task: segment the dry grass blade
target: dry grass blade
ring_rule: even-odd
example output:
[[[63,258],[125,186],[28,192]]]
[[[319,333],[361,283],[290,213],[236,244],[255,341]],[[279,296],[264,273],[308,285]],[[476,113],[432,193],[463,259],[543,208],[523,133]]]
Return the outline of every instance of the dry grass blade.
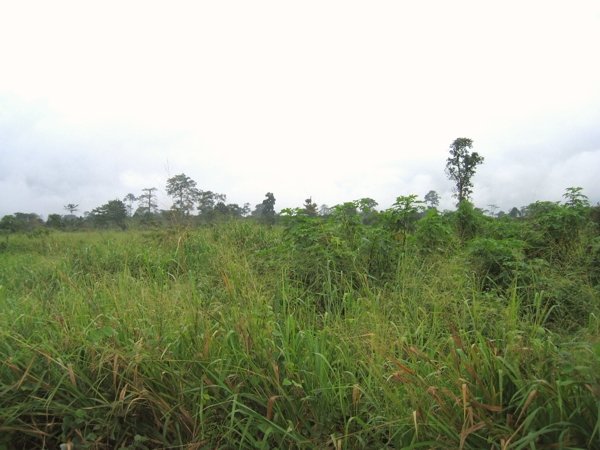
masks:
[[[487,425],[483,422],[479,422],[462,431],[460,435],[460,444],[459,449],[461,450],[463,449],[467,439],[469,435],[483,428]]]
[[[538,395],[538,391],[534,389],[529,393],[525,402],[521,409],[520,413],[517,419],[517,423],[520,423],[523,417],[523,416],[527,411],[529,407],[534,400],[537,396]]]
[[[501,406],[497,405],[491,405],[477,402],[476,400],[472,399],[470,401],[471,406],[476,408],[480,408],[494,413],[502,412],[503,408]]]
[[[355,384],[352,389],[352,404],[355,408],[357,407],[359,402],[362,395],[362,392],[359,385]]]
[[[274,406],[276,401],[280,396],[276,395],[274,395],[268,398],[267,404],[266,419],[270,421],[271,420],[273,419],[274,410]]]

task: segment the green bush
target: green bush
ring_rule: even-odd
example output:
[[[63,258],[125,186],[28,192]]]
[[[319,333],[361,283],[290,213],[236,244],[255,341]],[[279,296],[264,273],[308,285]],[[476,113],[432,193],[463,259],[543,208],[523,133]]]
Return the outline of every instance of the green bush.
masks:
[[[595,237],[588,245],[586,254],[587,258],[587,266],[590,272],[590,278],[591,282],[595,285],[600,285],[600,237]]]
[[[488,290],[492,288],[505,288],[509,286],[514,279],[518,270],[523,267],[524,255],[523,251],[524,243],[518,240],[510,239],[499,240],[487,238],[475,238],[469,244],[468,249],[468,253],[471,264],[476,274],[479,278],[484,289]]]
[[[435,208],[427,210],[424,216],[416,223],[415,238],[416,245],[421,253],[426,254],[443,254],[452,251],[456,245],[456,238],[451,227],[445,218],[441,216]]]
[[[556,273],[551,276],[545,277],[540,284],[544,286],[542,298],[545,304],[545,308],[549,310],[548,321],[548,325],[557,330],[564,331],[569,331],[577,329],[587,325],[592,313],[598,313],[598,291],[587,285],[581,280],[574,277],[562,277]]]
[[[466,200],[459,203],[456,213],[455,211],[452,215],[457,232],[461,239],[465,241],[473,238],[480,234],[484,225],[485,219],[482,213],[474,208],[473,204]]]
[[[555,259],[564,259],[579,242],[585,229],[590,222],[588,208],[568,206],[550,202],[537,202],[528,206],[527,219],[528,230],[526,229],[524,235],[529,244],[531,256],[541,256]]]

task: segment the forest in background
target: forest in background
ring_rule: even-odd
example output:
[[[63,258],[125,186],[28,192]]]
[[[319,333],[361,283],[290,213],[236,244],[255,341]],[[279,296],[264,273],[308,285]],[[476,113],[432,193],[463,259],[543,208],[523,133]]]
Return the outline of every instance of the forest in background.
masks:
[[[373,223],[378,204],[373,198],[364,198],[332,207],[324,204],[319,207],[311,198],[306,199],[301,208],[285,208],[279,215],[275,209],[276,198],[272,192],[266,193],[264,200],[252,209],[250,203],[243,204],[227,203],[227,195],[199,189],[195,180],[182,173],[167,179],[166,192],[173,200],[170,210],[158,210],[157,187],[144,188],[140,194],[127,193],[122,200],[114,199],[80,216],[75,214],[79,209],[79,204],[69,203],[63,207],[69,214],[62,215],[53,213],[44,221],[38,214],[18,212],[4,216],[0,221],[0,232],[7,235],[15,232],[42,233],[46,230],[61,230],[66,231],[115,228],[125,229],[129,227],[142,228],[165,226],[189,226],[227,221],[233,219],[252,218],[262,223],[275,224],[281,216],[299,213],[313,217],[318,216],[326,218],[332,214],[337,207],[349,208],[352,202],[356,211],[369,216]],[[454,184],[454,193],[458,205],[469,201],[473,188],[473,179],[477,166],[483,163],[484,158],[476,152],[472,152],[473,142],[470,138],[458,138],[449,146],[449,156],[446,162],[446,174]],[[398,197],[392,208],[380,212],[383,220],[396,212],[409,198],[410,208],[414,206],[418,217],[422,216],[424,204],[427,209],[437,209],[441,198],[436,191],[430,190],[421,201],[416,195]],[[476,208],[479,212],[492,217],[502,218],[508,216],[514,219],[526,217],[545,205],[550,208],[551,202],[545,201],[519,207],[513,207],[507,212],[500,210],[498,206],[491,204],[486,209]],[[569,187],[563,195],[568,205],[590,206],[588,199],[583,193],[581,187]],[[443,211],[446,215],[452,211]]]

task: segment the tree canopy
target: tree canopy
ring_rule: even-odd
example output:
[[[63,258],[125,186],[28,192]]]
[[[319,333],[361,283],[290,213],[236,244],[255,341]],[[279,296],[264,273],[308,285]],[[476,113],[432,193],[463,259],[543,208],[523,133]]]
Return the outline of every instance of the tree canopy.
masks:
[[[92,219],[98,226],[105,227],[117,226],[123,229],[126,229],[127,210],[126,205],[120,200],[112,200],[107,203],[91,211],[91,215]]]
[[[276,201],[273,193],[269,192],[265,195],[265,199],[260,204],[256,205],[255,209],[252,214],[253,216],[266,223],[271,224],[275,223],[275,211],[274,206]]]
[[[199,193],[194,180],[182,173],[172,177],[167,180],[167,184],[166,191],[169,196],[173,197],[174,201],[172,209],[177,211],[185,215],[189,215],[190,211],[192,211]]]

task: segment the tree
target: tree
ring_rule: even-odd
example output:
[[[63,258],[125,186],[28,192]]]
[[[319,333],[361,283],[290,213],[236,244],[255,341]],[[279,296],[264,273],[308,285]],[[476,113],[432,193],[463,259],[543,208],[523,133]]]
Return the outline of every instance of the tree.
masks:
[[[587,196],[583,194],[583,187],[568,187],[563,195],[566,200],[565,205],[572,208],[583,208],[591,206]]]
[[[241,207],[237,204],[235,203],[231,203],[226,205],[226,214],[232,217],[234,217],[239,218],[243,216],[243,207]],[[221,204],[221,202],[217,205],[217,206]]]
[[[50,214],[47,219],[46,222],[46,226],[51,228],[60,229],[64,226],[62,217],[58,214]]]
[[[215,206],[214,211],[217,215],[226,216],[228,216],[230,213],[229,205],[227,205],[223,202],[218,202]]]
[[[117,226],[122,229],[126,229],[127,210],[126,205],[120,200],[112,200],[105,204],[93,210],[90,215],[94,223],[99,226],[104,227]]]
[[[369,213],[375,210],[375,209],[378,205],[378,204],[375,200],[371,198],[366,197],[355,201],[356,206],[361,213]]]
[[[133,215],[133,203],[138,200],[132,193],[128,193],[123,199],[123,201],[126,205],[127,207],[128,215],[131,216]]]
[[[252,214],[253,216],[266,223],[271,224],[275,223],[275,213],[274,206],[276,201],[274,195],[269,191],[265,196],[266,198],[260,204],[256,205],[255,209]]]
[[[397,197],[396,202],[387,210],[385,212],[387,219],[395,232],[402,231],[405,236],[407,232],[413,231],[415,224],[424,210],[424,202],[418,199],[418,196],[413,194],[408,196],[401,196]]]
[[[428,209],[430,209],[437,208],[439,205],[440,197],[438,193],[434,190],[431,190],[425,195],[424,200]]]
[[[493,217],[497,216],[496,213],[496,212],[499,208],[497,205],[493,204],[489,204],[488,207],[489,208],[488,210],[491,216]]]
[[[303,206],[303,210],[305,214],[312,217],[316,217],[318,213],[317,210],[317,204],[312,201],[312,197],[310,197],[305,200],[305,202]]]
[[[262,201],[263,208],[262,210],[263,216],[270,218],[274,221],[275,213],[274,204],[275,206],[276,200],[272,193],[268,192],[265,196],[266,198]]]
[[[325,204],[322,204],[319,209],[319,215],[325,217],[329,216],[332,212],[332,208]]]
[[[155,212],[157,208],[156,197],[154,193],[158,188],[153,187],[151,188],[146,188],[142,189],[142,194],[136,199],[139,203],[139,208],[142,211],[138,211],[143,214],[147,214]]]
[[[361,222],[366,225],[374,223],[378,215],[376,208],[378,204],[374,199],[366,197],[367,198],[362,198],[353,202],[360,213]]]
[[[175,175],[167,180],[167,194],[173,198],[174,202],[171,208],[187,216],[194,207],[197,197],[200,191],[196,188],[196,183],[194,180],[182,173],[183,174]]]
[[[244,204],[242,208],[241,215],[244,217],[248,216],[251,212],[251,208],[250,203],[246,202]]]
[[[210,191],[197,190],[196,197],[197,207],[201,216],[202,216],[206,219],[211,219],[214,212],[215,206],[218,202],[225,203],[226,199],[226,194],[220,194]]]
[[[8,243],[9,235],[16,232],[18,228],[17,220],[14,215],[4,215],[0,221],[0,233],[6,235],[6,243]]]
[[[450,180],[455,182],[455,194],[459,204],[464,200],[468,200],[472,192],[472,178],[475,173],[476,167],[484,161],[484,158],[476,152],[469,152],[473,145],[472,140],[467,138],[457,138],[451,145],[449,149],[450,156],[447,160],[446,168],[446,172]]]
[[[522,216],[521,212],[517,207],[513,207],[509,212],[508,215],[512,218],[518,218]]]
[[[22,231],[29,232],[44,225],[44,223],[38,214],[34,213],[28,213],[16,212],[14,215],[17,226],[17,231]]]
[[[66,210],[69,211],[69,212],[71,215],[78,210],[78,204],[74,204],[70,203],[64,206],[65,211]]]

